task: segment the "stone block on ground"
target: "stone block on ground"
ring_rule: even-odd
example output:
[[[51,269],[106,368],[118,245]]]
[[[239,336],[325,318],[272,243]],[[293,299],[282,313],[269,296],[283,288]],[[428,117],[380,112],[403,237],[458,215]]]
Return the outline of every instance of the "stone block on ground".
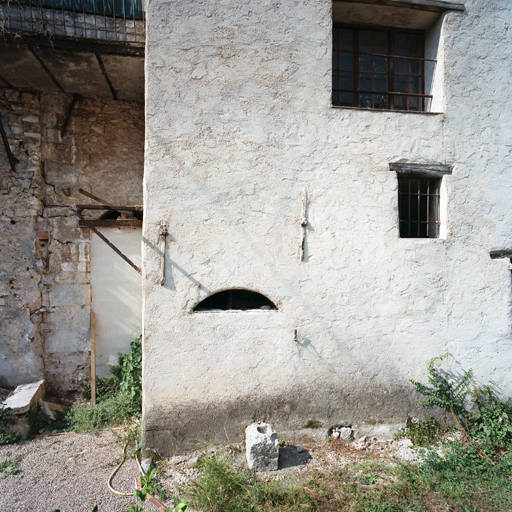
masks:
[[[33,383],[24,384],[17,387],[12,395],[6,399],[4,403],[6,407],[11,409],[13,414],[17,415],[27,413],[31,405],[38,402],[38,400],[43,398],[44,394],[44,379]]]
[[[278,469],[279,445],[276,432],[270,424],[260,422],[249,425],[246,429],[246,454],[249,468],[258,471],[269,471]]]

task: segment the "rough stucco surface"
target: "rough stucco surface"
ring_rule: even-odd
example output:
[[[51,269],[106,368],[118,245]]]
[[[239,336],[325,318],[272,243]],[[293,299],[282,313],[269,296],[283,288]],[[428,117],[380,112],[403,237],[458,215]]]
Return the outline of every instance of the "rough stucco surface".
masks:
[[[277,430],[302,427],[310,418],[328,426],[401,421],[419,399],[412,391],[409,378],[424,380],[429,359],[450,351],[452,371],[472,367],[479,381],[494,380],[503,396],[511,396],[511,280],[508,259],[490,260],[489,250],[511,247],[510,204],[512,182],[510,150],[510,108],[505,100],[512,79],[510,29],[512,9],[508,1],[467,0],[465,12],[444,15],[440,51],[444,54],[442,115],[366,111],[331,107],[331,2],[326,1],[152,1],[148,5],[146,65],[146,146],[144,250],[144,428],[146,440],[164,454],[186,449],[196,440],[230,441],[240,435],[240,428],[256,420],[269,421]],[[453,175],[444,178],[442,194],[446,205],[442,239],[399,239],[398,227],[397,176],[389,170],[389,162],[453,164]],[[237,311],[190,313],[195,304],[210,293],[234,287],[259,291],[278,304],[278,311]],[[168,225],[165,286],[159,286],[161,251],[158,235],[161,222]],[[306,189],[309,196],[305,258],[300,262],[302,199]]]
[[[90,278],[89,231],[78,228],[78,219],[66,205],[91,202],[77,192],[80,186],[115,204],[141,204],[142,198],[143,147],[144,120],[142,104],[121,101],[81,99],[73,112],[65,136],[61,137],[60,132],[71,97],[63,94],[31,94],[3,88],[0,92],[0,105],[4,124],[11,147],[20,162],[12,174],[4,149],[0,145],[0,256],[0,386],[13,386],[45,377],[49,391],[60,393],[78,389],[79,383],[90,378]]]

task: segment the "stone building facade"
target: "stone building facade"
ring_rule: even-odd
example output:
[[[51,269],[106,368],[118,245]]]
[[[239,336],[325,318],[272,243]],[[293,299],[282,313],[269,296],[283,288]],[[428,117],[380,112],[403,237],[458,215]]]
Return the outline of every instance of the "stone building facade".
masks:
[[[512,81],[510,30],[512,7],[508,1],[381,0],[319,1],[148,0],[144,19],[120,22],[98,14],[63,13],[55,26],[27,24],[35,12],[21,1],[0,2],[3,41],[0,51],[0,112],[9,147],[17,161],[13,170],[6,151],[0,153],[0,386],[10,386],[44,377],[56,393],[74,390],[90,375],[91,279],[91,233],[77,224],[76,204],[91,202],[78,193],[82,187],[113,205],[144,205],[143,246],[143,432],[146,443],[165,455],[187,450],[198,440],[215,442],[236,441],[243,427],[256,420],[270,421],[278,432],[314,424],[363,429],[402,422],[407,413],[421,414],[409,378],[422,380],[430,358],[451,352],[450,371],[473,368],[480,383],[493,380],[502,396],[512,396],[509,374],[512,356],[510,259],[512,255],[511,205],[510,108],[505,100]],[[99,221],[100,212],[88,212],[89,219]]]
[[[34,59],[27,61],[27,48],[23,43],[16,48],[6,42],[0,49],[0,76],[4,80],[0,89],[0,113],[10,149],[18,161],[12,169],[3,143],[0,153],[0,387],[8,387],[45,378],[48,393],[61,395],[78,390],[80,383],[90,380],[91,292],[90,230],[80,227],[75,211],[77,204],[93,202],[79,193],[80,188],[90,191],[114,205],[142,204],[144,125],[143,91],[131,91],[130,100],[113,99],[105,84],[97,85],[91,73],[87,91],[76,81],[68,81],[55,70],[52,75],[63,90],[59,91],[53,83],[29,81],[40,68],[34,68]],[[46,50],[46,59],[59,57],[58,50]],[[91,219],[98,218],[102,212],[83,212]],[[69,115],[73,94],[81,92]],[[140,82],[142,77],[132,76],[132,83]],[[66,52],[67,59],[81,58]],[[64,134],[62,129],[68,115],[68,121]]]
[[[512,246],[511,205],[510,108],[505,100],[512,80],[510,31],[512,7],[509,1],[466,0],[464,4],[434,0],[270,1],[149,1],[147,6],[144,264],[144,432],[147,441],[165,454],[188,448],[197,440],[236,441],[242,427],[256,420],[270,421],[277,430],[297,429],[312,420],[326,427],[343,425],[361,429],[377,424],[395,424],[419,409],[409,379],[424,380],[429,359],[450,352],[452,371],[472,367],[481,383],[493,379],[503,396],[511,396],[510,368],[512,359],[510,255]],[[246,291],[261,294],[275,306],[255,309],[234,305]],[[408,193],[411,206],[429,196],[426,212],[409,234],[403,228],[415,220],[403,202]],[[423,84],[416,87],[414,66],[423,67]],[[333,70],[350,83],[333,87]],[[396,88],[379,89],[379,80],[396,80]],[[393,41],[394,47],[379,47],[381,34]],[[351,55],[333,66],[333,52]],[[404,188],[431,187],[412,196]],[[388,67],[379,71],[378,58],[388,59]],[[162,225],[170,233],[163,244]]]

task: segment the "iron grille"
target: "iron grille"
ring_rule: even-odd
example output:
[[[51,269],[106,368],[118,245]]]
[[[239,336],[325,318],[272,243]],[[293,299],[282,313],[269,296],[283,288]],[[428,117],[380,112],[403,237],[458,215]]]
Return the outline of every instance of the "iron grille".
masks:
[[[0,29],[2,34],[37,35],[85,39],[92,39],[112,42],[145,43],[144,12],[142,6],[142,0],[0,0]]]
[[[432,96],[425,94],[425,61],[435,62],[433,59],[424,59],[424,34],[420,32],[379,29],[358,28],[334,25],[333,29],[332,74],[332,104],[338,106],[347,106],[367,108],[415,111],[427,111]]]
[[[439,203],[441,178],[436,178],[416,176],[398,176],[399,194],[399,226],[401,238],[437,238],[439,235]]]

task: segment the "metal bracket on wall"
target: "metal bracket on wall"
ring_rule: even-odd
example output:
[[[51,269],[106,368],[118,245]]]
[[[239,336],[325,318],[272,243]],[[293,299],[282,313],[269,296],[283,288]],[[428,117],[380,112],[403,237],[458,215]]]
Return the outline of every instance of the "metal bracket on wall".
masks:
[[[2,125],[1,114],[0,117],[0,133],[9,161],[11,168],[13,172],[16,172],[15,167],[15,165],[20,162],[19,161],[12,153],[3,124]]]
[[[165,264],[166,260],[167,240],[168,232],[167,225],[163,224],[160,227],[159,236],[159,240],[161,248],[161,253],[162,253],[160,261],[160,277],[161,275],[160,283],[161,287],[165,285]]]

